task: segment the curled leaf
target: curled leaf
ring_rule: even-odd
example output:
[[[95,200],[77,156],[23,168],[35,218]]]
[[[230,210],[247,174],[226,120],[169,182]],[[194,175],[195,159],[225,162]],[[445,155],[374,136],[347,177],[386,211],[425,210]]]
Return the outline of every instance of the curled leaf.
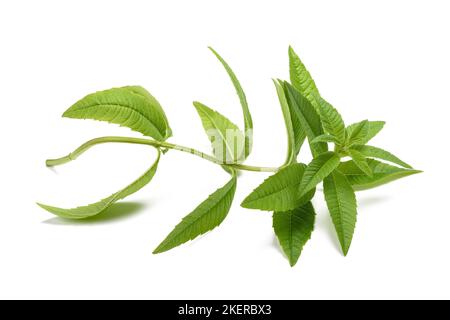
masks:
[[[138,191],[151,181],[156,172],[160,157],[160,152],[159,149],[157,158],[153,164],[145,173],[132,183],[123,189],[115,193],[110,196],[92,204],[75,208],[69,209],[60,208],[46,205],[45,204],[37,203],[40,207],[60,217],[70,219],[85,219],[100,214],[116,202]]]
[[[90,119],[115,123],[154,138],[161,141],[166,139],[171,136],[171,130],[169,126],[167,118],[159,102],[147,91],[143,88],[138,86],[126,86],[128,87],[115,88],[97,92],[88,95],[77,102],[64,112],[63,117],[82,119]]]
[[[250,111],[248,105],[246,97],[241,85],[236,76],[234,72],[225,60],[211,47],[209,48],[221,63],[225,69],[229,76],[235,88],[237,95],[238,95],[243,113],[245,130],[244,136],[245,142],[244,140],[245,149],[244,151],[246,159],[250,153],[252,148],[253,134],[253,123]]]
[[[288,104],[282,80],[274,80],[274,82],[279,100],[283,115],[286,127],[288,139],[288,146],[287,157],[285,163],[292,163],[296,162],[297,156],[306,137],[306,134],[302,126],[299,118],[297,113],[292,109],[294,105]]]

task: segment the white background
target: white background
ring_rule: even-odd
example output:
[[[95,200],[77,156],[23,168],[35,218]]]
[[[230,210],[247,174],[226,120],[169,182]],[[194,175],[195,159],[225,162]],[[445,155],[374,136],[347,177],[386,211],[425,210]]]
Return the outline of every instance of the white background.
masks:
[[[237,298],[450,298],[450,232],[448,152],[450,61],[450,6],[449,1],[279,1],[16,1],[0,3],[0,92],[1,128],[0,185],[2,197],[0,213],[0,298]],[[340,110],[348,124],[362,119],[387,120],[387,126],[372,142],[394,153],[425,172],[358,195],[360,212],[353,244],[348,256],[343,258],[320,191],[314,201],[318,214],[316,228],[297,265],[291,269],[273,236],[270,213],[239,208],[243,198],[268,175],[259,173],[242,173],[232,210],[223,224],[212,232],[174,250],[155,256],[152,251],[180,219],[228,179],[224,171],[209,162],[173,151],[166,154],[152,183],[98,219],[80,222],[63,221],[35,206],[35,201],[66,207],[90,203],[113,193],[141,174],[153,160],[154,152],[146,146],[106,145],[95,147],[74,162],[51,170],[44,166],[45,158],[65,155],[86,140],[100,135],[140,135],[107,123],[60,118],[61,113],[84,94],[116,86],[139,84],[147,88],[164,106],[175,135],[170,141],[209,151],[209,144],[191,101],[200,100],[242,125],[238,100],[224,70],[206,46],[213,45],[234,68],[246,92],[255,123],[254,150],[247,164],[276,166],[284,160],[286,144],[284,125],[271,78],[288,78],[287,47],[292,44],[313,75],[324,97]],[[300,160],[309,161],[307,151]]]

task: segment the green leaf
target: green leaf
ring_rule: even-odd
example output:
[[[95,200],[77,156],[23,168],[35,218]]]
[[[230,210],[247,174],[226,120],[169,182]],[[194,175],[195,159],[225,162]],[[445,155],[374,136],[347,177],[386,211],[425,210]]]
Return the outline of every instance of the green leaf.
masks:
[[[227,216],[233,200],[236,188],[236,175],[234,171],[231,180],[224,186],[214,192],[203,202],[198,206],[189,214],[182,219],[182,220],[153,252],[155,254],[167,251],[197,237],[198,236],[211,230],[220,225]]]
[[[367,162],[373,173],[372,177],[369,177],[363,173],[353,161],[349,161],[341,163],[338,170],[345,174],[348,180],[353,187],[354,190],[359,191],[374,188],[401,178],[423,172],[419,170],[399,168],[373,159],[367,159]]]
[[[247,158],[250,153],[252,148],[253,132],[253,123],[251,115],[249,109],[245,94],[234,72],[223,58],[211,47],[208,47],[222,64],[229,76],[234,86],[236,91],[239,98],[243,113],[245,129],[245,143],[244,141],[245,147],[245,158]]]
[[[318,89],[308,70],[302,62],[291,46],[289,48],[289,60],[290,80],[292,84],[312,105],[317,112],[320,108],[315,97],[320,96]]]
[[[295,113],[298,118],[300,123],[308,138],[311,143],[316,137],[321,135],[324,133],[322,127],[321,121],[319,115],[309,101],[300,94],[293,86],[286,82],[284,82],[285,93],[291,110]],[[310,143],[310,147],[314,157],[327,151],[328,147],[326,143],[322,143],[312,144]]]
[[[366,140],[368,136],[369,124],[368,120],[365,120],[358,123],[348,126],[346,130],[347,137],[348,141],[347,142],[347,146],[351,146],[361,144]]]
[[[156,160],[152,166],[145,173],[132,183],[123,189],[115,193],[110,196],[92,204],[70,209],[65,209],[37,203],[40,207],[60,217],[70,219],[85,219],[100,214],[116,202],[138,191],[151,181],[157,169],[160,157],[160,152],[158,149],[158,155]]]
[[[88,95],[77,102],[64,112],[63,117],[79,119],[90,119],[110,122],[124,126],[160,141],[165,140],[171,136],[171,131],[165,114],[159,102],[143,88],[138,86],[129,86],[101,91]]]
[[[331,142],[334,143],[337,143],[337,139],[333,136],[329,134],[323,134],[313,139],[313,141],[311,141],[311,144],[326,142],[325,143]]]
[[[193,102],[194,105],[201,119],[204,128],[213,146],[213,153],[216,158],[224,163],[235,163],[243,161],[244,136],[239,128],[227,118],[216,111],[213,110],[199,102]]]
[[[363,140],[362,138],[359,144],[363,145],[367,143],[368,142],[380,132],[383,128],[386,122],[382,121],[368,121],[368,128],[366,137]],[[360,123],[356,123],[351,125],[350,124],[347,128],[348,133],[349,131],[353,132],[354,130]]]
[[[356,150],[352,149],[350,149],[349,152],[349,154],[355,163],[358,168],[362,171],[368,176],[372,176],[372,171],[368,164],[364,155],[360,152]]]
[[[153,107],[157,110],[163,119],[165,123],[165,127],[166,131],[165,139],[166,139],[172,136],[172,131],[169,125],[168,120],[164,111],[162,107],[158,101],[144,88],[140,86],[127,86],[123,88],[125,88],[136,94],[141,96],[149,102],[150,102]],[[167,151],[162,150],[163,154]]]
[[[306,137],[305,131],[303,129],[297,114],[293,111],[287,101],[282,80],[274,80],[274,82],[282,111],[286,127],[288,139],[288,147],[286,163],[294,163],[304,141]]]
[[[291,266],[295,265],[299,258],[303,248],[307,241],[311,238],[311,234],[314,228],[315,218],[315,212],[311,202],[307,202],[306,204],[293,210],[284,212],[273,212],[273,227],[281,247],[288,258]]]
[[[257,209],[271,211],[284,211],[291,210],[300,206],[311,200],[315,193],[315,189],[313,189],[304,196],[299,198],[298,188],[303,176],[306,165],[299,163],[295,163],[281,169],[276,173],[268,178],[251,193],[245,198],[241,205],[243,207],[253,209]]]
[[[345,124],[341,116],[337,110],[330,104],[326,101],[320,97],[316,98],[318,99],[320,106],[320,113],[324,130],[336,138],[338,144],[344,145],[346,136]]]
[[[383,128],[385,124],[385,122],[383,121],[369,121],[369,127],[367,136],[365,140],[364,139],[362,144],[366,144],[368,142],[380,132]]]
[[[299,187],[300,195],[304,195],[312,189],[339,166],[340,161],[340,157],[335,153],[330,151],[320,155],[312,160],[308,165],[305,170],[302,180]]]
[[[368,125],[367,136],[363,139],[362,139],[360,144],[365,144],[368,142],[379,133],[386,123],[387,122],[381,121],[369,121]],[[349,125],[347,128],[347,132],[352,131],[360,124],[360,122]]]
[[[326,202],[333,222],[342,248],[344,255],[348,253],[352,240],[356,223],[357,211],[357,207],[355,195],[351,185],[345,176],[341,172],[335,171],[325,179],[323,184],[324,188],[324,193]]]
[[[362,145],[358,146],[354,146],[351,148],[358,151],[366,157],[376,158],[394,163],[406,168],[412,169],[412,166],[411,166],[400,159],[391,153],[380,148],[366,145]]]

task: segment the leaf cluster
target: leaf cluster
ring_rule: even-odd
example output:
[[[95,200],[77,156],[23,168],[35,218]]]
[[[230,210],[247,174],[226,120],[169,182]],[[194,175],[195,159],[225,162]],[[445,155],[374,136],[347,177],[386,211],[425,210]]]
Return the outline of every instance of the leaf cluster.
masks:
[[[311,193],[319,183],[323,183],[323,191],[326,203],[344,254],[347,255],[353,238],[357,217],[356,191],[369,189],[420,172],[388,151],[368,144],[384,127],[385,122],[364,120],[346,126],[340,112],[321,96],[313,79],[295,51],[290,47],[289,52],[290,82],[279,80],[274,81],[286,124],[288,135],[288,149],[285,167],[267,179],[245,198],[241,205],[247,208],[273,211],[273,227],[282,248],[292,265],[296,263],[306,242],[310,237],[314,227],[314,209],[311,202],[304,204],[312,198]],[[313,159],[307,164],[297,163],[297,157],[304,140],[308,140]]]
[[[314,228],[315,212],[312,201],[318,185],[323,182],[323,193],[344,254],[348,253],[353,237],[357,215],[356,191],[368,189],[420,172],[388,151],[368,144],[384,127],[385,122],[365,120],[346,126],[340,113],[322,97],[312,77],[294,50],[290,46],[289,51],[290,81],[274,80],[275,90],[279,100],[287,132],[287,150],[285,162],[270,176],[243,200],[241,207],[272,212],[274,232],[291,265],[295,265]],[[69,118],[105,121],[129,128],[154,140],[120,137],[107,137],[94,139],[67,156],[59,159],[48,160],[47,165],[61,164],[72,160],[97,142],[123,142],[147,144],[157,149],[157,157],[148,170],[132,183],[110,196],[92,204],[70,209],[66,209],[37,203],[44,209],[60,217],[70,219],[86,219],[102,213],[116,202],[138,191],[151,181],[157,170],[161,155],[169,149],[175,149],[199,155],[222,166],[230,176],[229,181],[214,192],[183,218],[153,252],[161,254],[217,227],[225,220],[232,205],[237,185],[237,170],[263,171],[267,169],[243,165],[252,150],[253,122],[245,93],[234,72],[228,64],[214,49],[210,48],[226,71],[237,94],[243,115],[244,131],[222,114],[198,101],[192,102],[212,147],[212,157],[190,148],[175,145],[165,141],[173,135],[168,120],[159,102],[146,90],[139,86],[129,86],[96,92],[81,99],[64,112],[63,116]],[[298,161],[298,155],[306,140],[313,159],[307,164]]]

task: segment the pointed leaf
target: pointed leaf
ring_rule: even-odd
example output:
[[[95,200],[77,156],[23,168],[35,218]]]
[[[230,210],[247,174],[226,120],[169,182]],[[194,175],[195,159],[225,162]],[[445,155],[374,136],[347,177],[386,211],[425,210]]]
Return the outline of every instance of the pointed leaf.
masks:
[[[320,96],[319,92],[316,85],[309,72],[291,46],[289,48],[289,60],[290,80],[292,84],[312,105],[317,111],[321,108],[317,103],[315,96]]]
[[[138,86],[129,86],[101,91],[88,95],[77,102],[64,112],[63,117],[82,119],[90,119],[110,122],[124,126],[148,136],[152,137],[157,140],[164,140],[171,136],[171,131],[165,114],[159,102],[143,88]]]
[[[364,155],[360,152],[356,150],[352,149],[350,149],[349,152],[349,154],[358,168],[364,172],[367,176],[372,176],[372,171],[368,164]]]
[[[366,145],[362,145],[358,146],[354,146],[351,148],[358,151],[366,157],[376,158],[394,163],[406,168],[412,169],[412,166],[411,166],[400,159],[391,153],[380,148]]]
[[[166,133],[166,138],[168,138],[172,136],[172,131],[169,125],[167,117],[162,107],[158,101],[144,88],[140,86],[126,86],[122,88],[127,89],[135,94],[142,96],[145,99],[157,110],[163,119],[165,123]]]
[[[300,206],[311,200],[315,193],[315,189],[313,189],[304,196],[299,198],[298,190],[306,165],[300,163],[296,163],[283,168],[273,175],[268,178],[251,193],[244,200],[241,205],[243,207],[253,209],[257,209],[271,211],[282,211],[291,210]]]
[[[348,180],[353,187],[354,190],[359,191],[374,188],[398,179],[423,172],[419,170],[399,168],[373,159],[367,159],[367,162],[373,173],[372,177],[369,177],[360,170],[353,161],[349,161],[341,163],[338,170],[345,174]]]
[[[244,136],[238,127],[227,118],[216,111],[213,110],[199,102],[193,102],[194,105],[201,119],[204,128],[213,146],[213,153],[216,158],[224,163],[234,163],[243,161],[244,143]]]
[[[100,201],[92,204],[70,209],[65,209],[46,205],[38,203],[39,206],[48,211],[62,218],[75,219],[82,219],[91,217],[100,214],[116,202],[138,191],[139,190],[151,181],[157,169],[160,157],[160,153],[158,149],[158,156],[156,160],[149,170],[148,170],[140,177],[132,183],[123,189]]]
[[[286,82],[284,82],[285,93],[291,110],[296,114],[302,127],[306,134],[310,142],[314,140],[318,136],[322,135],[324,133],[322,127],[320,118],[316,111],[312,106],[310,102],[299,93],[293,86]],[[314,157],[328,150],[328,147],[326,143],[318,143],[314,145],[310,143],[311,150]]]
[[[367,119],[358,123],[348,126],[346,130],[347,137],[348,141],[347,142],[347,146],[357,145],[363,143],[363,141],[367,140],[369,127],[369,123]]]
[[[356,223],[357,207],[355,195],[351,185],[343,174],[335,170],[332,174],[325,178],[323,186],[324,186],[324,193],[326,202],[333,222],[342,248],[344,255],[347,255],[349,249],[351,244]]]
[[[379,133],[386,123],[387,122],[381,121],[369,121],[369,127],[367,131],[367,135],[365,139],[362,139],[360,144],[362,145],[367,143],[368,142]],[[359,124],[359,122],[348,126],[346,131],[353,131],[355,127]]]
[[[273,212],[273,227],[281,247],[288,258],[291,266],[294,266],[298,260],[304,246],[311,237],[311,234],[314,228],[315,218],[315,212],[311,202],[307,202],[306,204],[293,210],[284,212]]]
[[[155,254],[167,251],[197,237],[198,236],[211,230],[220,225],[226,217],[232,204],[236,188],[236,176],[234,170],[232,179],[224,186],[213,193],[203,202],[189,214],[182,219],[182,220],[153,252]]]
[[[245,129],[245,137],[244,135],[245,140],[244,145],[245,143],[245,158],[247,158],[250,153],[252,148],[253,132],[253,123],[251,115],[249,109],[245,94],[235,74],[231,68],[227,63],[213,48],[209,47],[209,48],[217,58],[222,64],[229,76],[234,86],[236,91],[239,98],[243,113]]]
[[[274,80],[274,82],[279,100],[281,106],[284,119],[286,127],[288,138],[288,147],[286,163],[291,163],[295,162],[297,156],[306,137],[305,131],[303,129],[297,114],[293,111],[287,101],[284,89],[283,84],[280,80]]]
[[[380,132],[383,128],[385,124],[385,122],[383,121],[369,121],[369,127],[367,136],[365,140],[364,139],[362,144],[366,144],[368,142]]]
[[[367,143],[368,142],[382,130],[386,122],[382,121],[368,121],[368,126],[367,135],[363,140],[362,138],[359,144],[363,145]],[[349,125],[347,128],[347,132],[354,131],[355,127],[356,127],[361,123],[354,123],[356,124]]]
[[[310,162],[305,170],[299,189],[300,195],[304,195],[312,189],[339,166],[340,161],[340,157],[336,153],[329,151],[315,158]]]
[[[339,112],[330,104],[326,101],[320,97],[316,99],[318,99],[320,106],[320,114],[324,130],[336,138],[337,142],[342,145],[345,143],[346,132],[345,131],[345,125]]]

